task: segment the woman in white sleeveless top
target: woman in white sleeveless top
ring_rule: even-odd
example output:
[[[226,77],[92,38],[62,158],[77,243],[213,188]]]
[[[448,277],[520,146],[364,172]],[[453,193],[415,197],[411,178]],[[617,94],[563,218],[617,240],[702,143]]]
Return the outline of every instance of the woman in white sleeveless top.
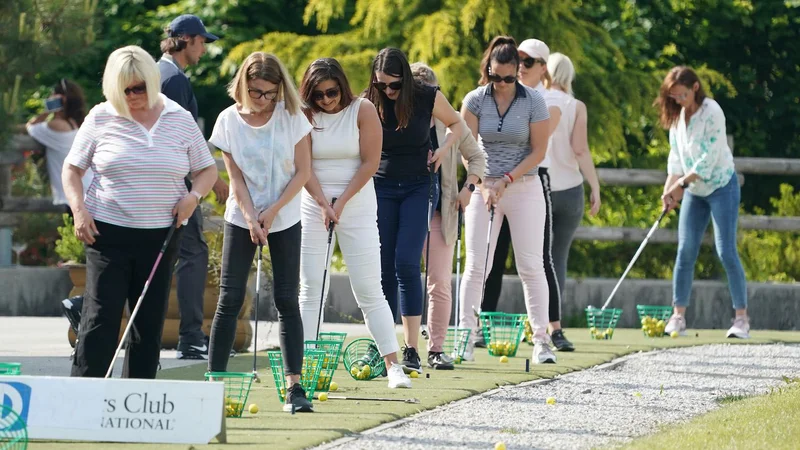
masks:
[[[585,104],[572,95],[572,82],[575,75],[574,66],[568,57],[560,53],[553,53],[548,60],[548,66],[552,79],[551,87],[546,91],[545,99],[549,107],[555,106],[561,110],[561,114],[551,135],[547,152],[550,158],[550,173],[552,208],[552,232],[551,237],[553,261],[558,284],[563,294],[567,268],[567,261],[574,234],[583,217],[584,211],[584,190],[583,183],[585,178],[591,188],[590,203],[590,215],[596,215],[600,207],[600,186],[588,144],[587,135],[587,112]]]
[[[352,288],[368,329],[377,345],[375,349],[386,361],[389,388],[411,388],[411,382],[400,366],[396,355],[399,350],[392,313],[381,286],[380,244],[377,223],[377,201],[372,179],[380,160],[382,141],[382,129],[376,108],[367,99],[354,97],[341,65],[334,58],[322,58],[313,62],[305,72],[299,93],[308,107],[307,113],[314,127],[312,131],[312,175],[302,194],[302,237],[300,291],[300,304],[305,340],[316,340],[320,315],[320,299],[323,283],[328,284],[330,280],[323,280],[326,258],[328,227],[332,221],[350,277]]]

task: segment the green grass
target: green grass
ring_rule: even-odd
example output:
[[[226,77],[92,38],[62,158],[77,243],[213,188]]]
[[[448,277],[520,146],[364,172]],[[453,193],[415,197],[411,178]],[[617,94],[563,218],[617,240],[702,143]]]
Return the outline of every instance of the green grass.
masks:
[[[628,450],[655,450],[662,449],[669,450],[707,448],[720,449],[746,449],[750,448],[791,449],[797,448],[800,437],[800,387],[796,382],[774,390],[768,395],[747,398],[737,397],[725,397],[722,408],[694,419],[687,424],[667,426],[663,431],[634,441],[622,448]]]
[[[290,415],[281,411],[265,353],[259,353],[258,366],[262,383],[253,385],[248,403],[257,402],[261,411],[256,415],[245,414],[242,419],[227,419],[228,441],[234,445],[212,444],[195,448],[219,449],[228,448],[245,449],[266,448],[301,449],[361,431],[457,400],[505,385],[554,376],[591,367],[630,353],[661,348],[721,343],[764,344],[774,342],[800,343],[800,332],[753,331],[750,341],[733,341],[724,339],[724,330],[690,330],[690,337],[677,339],[665,338],[655,339],[645,338],[638,329],[617,329],[613,340],[601,341],[590,340],[588,329],[571,329],[566,332],[578,349],[571,353],[558,353],[558,365],[531,366],[531,372],[525,373],[525,359],[530,358],[532,347],[523,344],[516,356],[506,364],[499,363],[497,358],[489,356],[485,349],[476,351],[476,361],[457,366],[456,370],[439,372],[425,370],[432,375],[428,380],[424,377],[413,380],[413,390],[391,390],[386,387],[386,379],[380,378],[370,381],[353,381],[340,364],[334,377],[340,387],[338,394],[371,397],[419,398],[419,404],[332,400],[323,403],[315,401],[316,413]],[[29,448],[36,450],[114,449],[133,448],[146,450],[167,449],[189,449],[188,445],[148,445],[93,443],[40,442],[31,444]],[[202,380],[206,365],[200,365],[159,372],[159,378]],[[231,360],[228,370],[233,371],[250,371],[252,367],[252,355],[242,354]]]

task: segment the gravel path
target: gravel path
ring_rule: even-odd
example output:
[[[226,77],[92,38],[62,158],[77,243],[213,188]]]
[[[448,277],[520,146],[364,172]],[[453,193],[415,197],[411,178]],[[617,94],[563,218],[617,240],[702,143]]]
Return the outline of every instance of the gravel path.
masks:
[[[770,387],[783,384],[782,376],[800,377],[800,346],[780,345],[710,345],[637,354],[591,369],[558,377],[554,380],[502,388],[414,416],[409,419],[368,431],[354,438],[345,438],[323,446],[327,448],[367,449],[386,448],[400,443],[403,449],[492,449],[497,441],[504,441],[509,449],[550,448],[586,449],[623,443],[634,437],[654,432],[660,424],[683,421],[718,408],[720,398],[733,395],[748,395],[766,393]],[[546,401],[550,396],[556,399],[556,405],[548,405]]]

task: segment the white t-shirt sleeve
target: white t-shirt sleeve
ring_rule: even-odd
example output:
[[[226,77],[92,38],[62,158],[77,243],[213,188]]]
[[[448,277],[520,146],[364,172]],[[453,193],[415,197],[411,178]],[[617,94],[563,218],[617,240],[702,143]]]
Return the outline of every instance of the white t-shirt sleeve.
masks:
[[[211,136],[209,140],[215,147],[224,152],[231,153],[231,144],[229,139],[228,118],[230,109],[225,109],[219,114],[214,126]]]
[[[313,127],[306,117],[306,115],[301,112],[296,113],[298,114],[292,115],[289,114],[290,128],[290,143],[293,147],[303,138],[310,133]]]
[[[63,133],[50,129],[47,122],[41,122],[33,125],[26,125],[26,129],[29,135],[38,142],[46,147],[57,148],[63,145]]]
[[[98,105],[88,114],[76,135],[71,148],[64,162],[75,166],[86,171],[90,167],[97,144],[97,133],[95,117],[96,117],[96,109],[102,105]]]
[[[206,141],[202,133],[190,113],[183,115],[186,122],[186,126],[192,128],[188,151],[189,160],[190,166],[190,171],[193,172],[199,171],[215,164],[215,161],[211,154]]]

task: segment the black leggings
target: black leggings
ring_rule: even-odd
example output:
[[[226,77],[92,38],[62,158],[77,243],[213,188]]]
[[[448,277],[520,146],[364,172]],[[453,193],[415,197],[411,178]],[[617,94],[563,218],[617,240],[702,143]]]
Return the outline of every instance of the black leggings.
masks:
[[[552,241],[553,229],[551,192],[550,185],[550,178],[546,168],[539,167],[539,175],[542,183],[546,206],[544,245],[543,253],[544,265],[549,291],[549,322],[559,321],[561,317],[561,289],[555,271],[553,260]],[[511,237],[508,222],[505,218],[497,242],[491,270],[486,281],[484,301],[481,306],[481,311],[495,312],[497,308],[502,287],[503,275],[511,243]]]
[[[211,330],[208,370],[214,372],[223,372],[227,370],[227,364],[235,338],[237,319],[244,302],[248,279],[257,247],[251,240],[249,230],[225,222],[219,299]],[[280,328],[280,343],[283,354],[285,375],[301,375],[304,348],[304,336],[298,301],[301,240],[301,226],[299,222],[288,229],[268,234],[268,247],[271,257],[275,305],[277,309]]]

